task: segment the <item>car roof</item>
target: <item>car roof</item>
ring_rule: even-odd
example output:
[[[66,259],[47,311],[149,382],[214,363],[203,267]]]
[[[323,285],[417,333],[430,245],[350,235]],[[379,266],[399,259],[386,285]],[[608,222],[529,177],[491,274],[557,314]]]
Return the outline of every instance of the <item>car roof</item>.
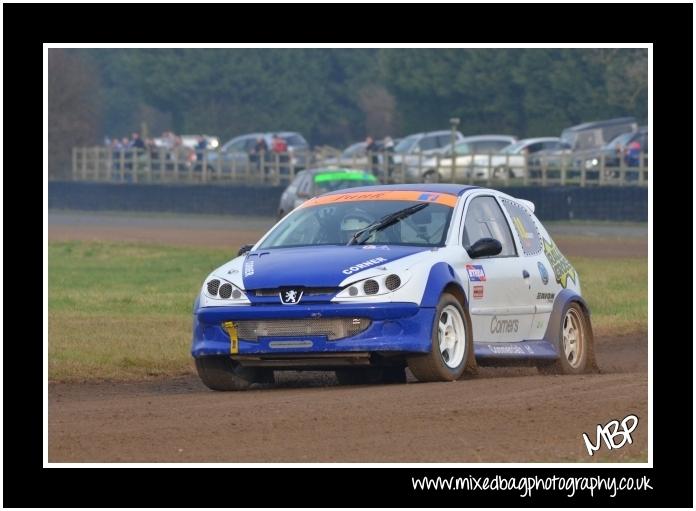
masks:
[[[451,130],[439,130],[437,131],[423,132],[410,134],[403,137],[402,136],[402,141],[403,139],[417,136],[420,137],[426,136],[441,135],[449,135],[451,134]]]
[[[509,135],[499,135],[491,134],[489,135],[481,135],[467,136],[460,140],[460,142],[473,142],[490,140],[497,141],[512,141],[516,140],[516,137]]]
[[[529,138],[518,140],[516,143],[532,144],[533,143],[552,141],[555,142],[560,142],[564,141],[561,138],[557,137],[538,137],[534,138]]]
[[[371,174],[370,170],[348,168],[344,167],[334,167],[328,166],[330,167],[325,167],[309,169],[306,170],[308,174],[332,173],[339,172],[358,172],[367,174]]]
[[[587,129],[592,129],[616,124],[637,123],[637,120],[633,117],[623,117],[621,118],[617,118],[605,120],[596,121],[584,123],[577,125],[564,129],[564,131],[579,131]]]
[[[454,184],[430,183],[428,184],[407,184],[401,185],[397,184],[357,187],[329,192],[322,195],[328,195],[341,194],[349,192],[368,192],[391,191],[420,191],[428,193],[443,193],[453,195],[461,195],[468,190],[479,188],[478,186]]]

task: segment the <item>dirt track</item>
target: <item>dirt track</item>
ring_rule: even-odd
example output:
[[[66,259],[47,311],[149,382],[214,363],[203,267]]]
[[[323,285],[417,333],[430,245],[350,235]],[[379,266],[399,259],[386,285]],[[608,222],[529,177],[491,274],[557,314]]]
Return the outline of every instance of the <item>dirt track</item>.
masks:
[[[603,374],[576,376],[540,376],[535,369],[482,369],[476,378],[449,383],[440,383],[346,387],[337,385],[331,373],[279,373],[277,382],[273,387],[234,393],[209,392],[195,377],[135,383],[50,384],[49,389],[49,461],[54,462],[478,462],[556,462],[644,460],[647,452],[647,338],[639,334],[598,341],[598,358]],[[634,444],[610,452],[603,448],[591,459],[587,454],[581,436],[584,431],[593,439],[596,425],[623,418],[633,413],[641,420],[633,436]]]
[[[140,217],[99,213],[86,215],[54,212],[49,215],[49,241],[79,240],[88,241],[120,241],[158,243],[177,246],[200,246],[236,249],[243,244],[256,242],[274,223],[276,219],[265,217],[160,217],[156,216]],[[647,257],[648,249],[647,231],[641,227],[605,226],[586,226],[558,227],[552,224],[549,228],[554,240],[566,256],[605,257]]]
[[[195,376],[135,383],[50,384],[49,389],[49,462],[68,462],[464,462],[645,461],[647,454],[647,335],[641,331],[631,335],[597,339],[597,357],[602,374],[575,376],[540,376],[535,369],[481,369],[478,378],[449,383],[391,385],[346,387],[337,385],[332,373],[278,373],[276,385],[239,393],[218,393],[207,390]],[[126,239],[195,244],[219,241],[221,228],[201,229],[172,226],[66,225],[49,226],[49,239]],[[584,431],[593,439],[596,426],[634,413],[640,420],[631,444],[610,452],[604,447],[590,459],[581,438]],[[558,243],[569,255],[624,254],[637,257],[648,252],[646,239],[633,239],[634,246],[612,243],[609,250],[606,239],[577,241],[564,246],[560,237]],[[253,240],[260,227],[255,225],[246,232],[234,231],[239,240],[226,239],[222,247]]]

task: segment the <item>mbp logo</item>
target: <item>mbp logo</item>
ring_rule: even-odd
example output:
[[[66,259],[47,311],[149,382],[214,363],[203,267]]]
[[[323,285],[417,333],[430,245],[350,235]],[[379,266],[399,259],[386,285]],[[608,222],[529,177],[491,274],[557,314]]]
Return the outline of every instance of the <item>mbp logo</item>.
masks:
[[[585,432],[582,436],[584,441],[589,455],[593,457],[594,452],[599,449],[603,440],[608,450],[621,448],[627,443],[632,444],[632,439],[631,434],[637,426],[639,421],[635,415],[629,415],[621,421],[614,420],[603,426],[601,424],[597,425],[596,436],[596,443],[593,445]],[[619,444],[615,440],[616,436],[620,438]]]

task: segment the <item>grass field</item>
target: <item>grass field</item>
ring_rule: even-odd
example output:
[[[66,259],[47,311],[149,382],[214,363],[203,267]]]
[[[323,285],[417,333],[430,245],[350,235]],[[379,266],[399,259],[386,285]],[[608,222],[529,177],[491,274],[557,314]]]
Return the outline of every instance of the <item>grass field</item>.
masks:
[[[48,248],[49,278],[49,376],[50,380],[73,381],[96,379],[137,379],[156,376],[185,374],[194,370],[190,353],[192,303],[206,275],[234,255],[226,250],[172,247],[146,244],[87,242],[51,242]],[[570,258],[580,276],[583,293],[593,311],[593,322],[597,335],[647,330],[647,259],[604,259]]]

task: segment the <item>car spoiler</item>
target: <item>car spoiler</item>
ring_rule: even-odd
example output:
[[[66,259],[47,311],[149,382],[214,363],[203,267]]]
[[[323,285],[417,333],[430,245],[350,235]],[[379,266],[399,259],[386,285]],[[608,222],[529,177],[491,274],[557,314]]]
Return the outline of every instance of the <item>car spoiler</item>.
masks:
[[[535,210],[535,206],[533,202],[526,200],[520,199],[516,199],[518,202],[522,204],[526,207],[527,207],[533,214]]]

